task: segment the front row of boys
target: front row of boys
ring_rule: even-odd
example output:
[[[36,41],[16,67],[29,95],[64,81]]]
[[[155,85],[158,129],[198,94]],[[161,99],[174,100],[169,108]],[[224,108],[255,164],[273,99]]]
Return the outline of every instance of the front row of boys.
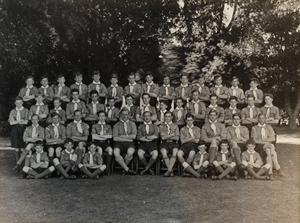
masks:
[[[78,110],[74,112],[74,120],[65,127],[60,122],[60,115],[56,113],[52,114],[52,123],[45,130],[38,124],[39,120],[38,115],[32,115],[31,120],[32,124],[25,129],[23,139],[27,145],[18,160],[15,169],[19,169],[25,160],[24,172],[30,176],[37,178],[46,176],[57,169],[61,176],[67,178],[74,178],[76,171],[81,170],[87,177],[96,178],[106,170],[110,175],[112,155],[114,155],[116,162],[123,168],[124,174],[135,174],[134,170],[129,168],[129,164],[132,160],[136,149],[135,138],[138,142],[137,151],[138,157],[144,168],[140,174],[153,173],[152,167],[158,158],[158,148],[160,148],[162,159],[167,169],[164,176],[174,176],[173,169],[177,159],[182,164],[184,171],[196,177],[206,177],[208,173],[215,179],[227,178],[231,175],[236,180],[238,170],[245,170],[251,176],[257,179],[264,179],[272,174],[273,165],[278,174],[282,175],[280,166],[278,162],[274,144],[275,134],[271,126],[265,124],[265,115],[258,115],[258,125],[252,127],[251,135],[253,139],[249,141],[249,132],[247,128],[240,125],[241,120],[239,114],[233,115],[233,125],[225,128],[224,124],[219,123],[217,119],[217,113],[214,109],[209,112],[208,121],[201,129],[194,125],[194,116],[188,113],[185,119],[186,125],[179,130],[178,126],[172,122],[173,117],[171,112],[165,112],[164,121],[159,127],[151,122],[151,112],[147,111],[142,114],[144,122],[137,127],[129,117],[129,109],[121,109],[120,120],[112,127],[106,123],[106,116],[104,110],[98,113],[99,122],[92,126],[91,134],[92,140],[87,146],[89,151],[84,151],[89,137],[89,126],[81,120],[81,112]],[[43,142],[45,138],[48,153],[43,152]],[[266,165],[262,166],[263,164],[261,156],[266,157]],[[103,158],[104,152],[106,156],[106,165],[104,165]],[[254,151],[256,144],[258,153]],[[159,137],[161,141],[158,147]],[[113,149],[111,146],[113,140]],[[208,152],[205,150],[209,147]]]

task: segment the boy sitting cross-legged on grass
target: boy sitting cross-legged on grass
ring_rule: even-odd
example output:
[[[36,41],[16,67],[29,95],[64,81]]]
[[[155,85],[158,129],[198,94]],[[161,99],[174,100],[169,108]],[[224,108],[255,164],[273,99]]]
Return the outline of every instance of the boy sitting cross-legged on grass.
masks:
[[[220,175],[216,176],[212,176],[212,179],[215,180],[220,180],[224,178],[225,177],[229,179],[231,178],[230,175],[231,174],[235,172],[236,163],[233,160],[233,158],[229,149],[229,142],[226,140],[222,140],[220,143],[219,150],[216,155],[216,158],[214,162],[213,160],[213,163],[216,169],[216,172]],[[233,176],[232,179],[237,180],[237,176]],[[217,146],[216,144],[214,145],[210,145],[213,146]]]
[[[263,162],[261,156],[255,150],[256,145],[255,140],[251,139],[247,141],[246,145],[247,149],[246,151],[242,153],[242,165],[244,166],[245,170],[245,174],[246,178],[252,178],[248,176],[250,175],[256,179],[262,179],[260,180],[270,179],[270,177],[268,173],[271,166],[272,165],[268,164],[263,165]]]
[[[105,171],[107,165],[103,164],[103,160],[102,157],[99,152],[96,152],[97,148],[96,144],[93,142],[91,142],[88,147],[89,152],[84,155],[83,162],[78,165],[78,166],[80,169],[84,174],[84,176],[86,176],[89,178],[94,178],[98,179],[101,174]]]
[[[67,138],[64,143],[64,149],[61,153],[60,161],[57,157],[53,161],[55,167],[62,176],[60,177],[62,178],[71,179],[75,179],[76,177],[76,175],[75,175],[78,171],[76,164],[77,160],[77,153],[76,155],[74,148],[73,150],[74,143],[72,139],[68,138]]]
[[[204,141],[200,141],[198,144],[198,148],[197,146],[198,151],[195,155],[193,162],[193,167],[200,175],[200,177],[207,178],[207,173],[209,162],[209,155],[206,150],[207,149],[206,144]]]
[[[43,142],[38,140],[35,144],[35,152],[31,155],[27,156],[25,161],[25,165],[22,170],[28,178],[34,178],[36,179],[45,178],[55,170],[54,166],[49,166],[49,159],[47,153],[43,151]]]

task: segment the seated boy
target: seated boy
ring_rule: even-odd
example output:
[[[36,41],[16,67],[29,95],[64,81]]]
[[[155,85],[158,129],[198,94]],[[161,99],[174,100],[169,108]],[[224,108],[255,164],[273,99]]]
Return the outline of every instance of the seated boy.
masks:
[[[193,162],[193,166],[196,171],[197,171],[200,176],[200,177],[207,178],[207,173],[209,162],[209,155],[206,150],[206,144],[204,141],[200,141],[198,144],[198,148],[197,146],[198,151],[195,156]]]
[[[101,157],[100,153],[96,152],[97,147],[95,143],[93,142],[91,142],[88,147],[89,152],[85,154],[83,160],[82,165],[81,162],[78,166],[83,173],[89,178],[94,178],[99,179],[99,176],[105,171],[106,167],[106,166],[103,162],[102,155]]]
[[[36,178],[34,179],[46,178],[55,170],[54,166],[49,166],[49,159],[47,153],[43,151],[43,142],[38,140],[35,144],[35,151],[32,155],[28,156],[25,162],[25,166],[23,167],[23,171],[27,176],[27,178]]]

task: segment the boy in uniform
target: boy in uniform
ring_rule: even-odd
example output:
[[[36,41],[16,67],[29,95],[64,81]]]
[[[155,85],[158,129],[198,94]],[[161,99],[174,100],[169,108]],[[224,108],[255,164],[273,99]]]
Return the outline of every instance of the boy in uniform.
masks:
[[[279,108],[273,105],[273,95],[271,94],[265,94],[264,97],[265,105],[261,108],[261,112],[266,118],[266,123],[272,125],[277,125],[279,122],[280,116],[279,112]]]
[[[40,95],[41,93],[44,99],[44,103],[47,105],[50,105],[52,102],[54,96],[54,92],[52,87],[50,85],[49,87],[49,82],[47,77],[43,76],[45,77],[42,77],[41,82],[41,86],[38,90],[38,92]]]
[[[90,93],[91,103],[87,104],[87,114],[85,118],[85,121],[91,126],[96,123],[97,123],[98,119],[98,112],[101,111],[105,111],[105,107],[104,104],[100,104],[99,99],[98,93],[96,90],[92,90]]]
[[[107,99],[108,103],[108,105],[105,109],[107,118],[107,122],[113,126],[118,121],[119,117],[120,109],[115,106],[115,99],[112,97]]]
[[[49,112],[48,105],[44,104],[43,101],[44,99],[42,94],[37,94],[36,97],[36,104],[31,106],[29,112],[29,114],[30,118],[33,114],[37,114],[39,117],[39,122],[41,126],[45,127],[46,125],[46,120],[48,116]]]
[[[259,108],[255,106],[255,99],[253,95],[248,95],[247,98],[247,102],[248,106],[242,109],[241,113],[242,123],[242,124],[246,126],[251,130],[252,126],[256,125],[258,121],[258,116],[261,112]]]
[[[245,93],[246,99],[248,96],[249,95],[253,95],[254,97],[254,103],[257,105],[261,104],[263,101],[263,91],[259,89],[258,90],[259,80],[256,78],[252,78],[250,84],[250,89],[246,90]]]
[[[62,103],[62,107],[65,109],[67,103],[70,102],[70,88],[65,85],[65,81],[66,81],[64,76],[63,75],[59,75],[57,79],[58,85],[57,84],[54,88],[54,96],[60,98],[60,99]]]
[[[208,114],[209,114],[211,110],[215,110],[217,113],[218,121],[221,123],[225,122],[224,121],[225,116],[224,112],[224,108],[219,106],[218,103],[218,96],[214,94],[211,94],[210,97],[210,105],[207,107],[206,112],[206,122],[208,119]]]
[[[83,102],[87,102],[88,96],[88,86],[82,82],[83,80],[82,74],[80,72],[76,72],[74,75],[74,77],[75,83],[70,86],[71,91],[71,93],[73,89],[77,89],[79,94],[79,99],[83,101]]]
[[[176,106],[172,113],[173,117],[173,122],[177,124],[179,128],[183,127],[185,124],[185,117],[187,113],[186,109],[184,107],[183,99],[181,98],[177,98],[176,101]]]
[[[196,171],[197,171],[200,176],[200,177],[207,178],[207,171],[209,163],[209,155],[206,150],[206,144],[204,141],[200,141],[198,144],[198,148],[197,146],[198,151],[195,155],[193,162],[193,166]]]
[[[231,87],[228,90],[228,98],[232,97],[236,97],[237,99],[237,103],[242,104],[245,102],[245,95],[243,89],[239,88],[239,85],[240,83],[238,78],[234,76],[232,79],[231,83]]]
[[[150,97],[150,102],[152,106],[155,106],[157,101],[157,99],[159,92],[159,88],[158,84],[154,83],[153,81],[153,77],[152,73],[149,72],[146,76],[146,82],[142,85],[142,89],[143,93],[147,93]]]
[[[181,77],[180,82],[181,82],[180,86],[176,87],[175,90],[175,95],[178,99],[179,97],[181,98],[186,102],[187,102],[191,94],[191,87],[189,85],[189,81],[188,76],[187,74],[183,74]]]
[[[224,114],[224,123],[227,125],[232,125],[232,118],[234,114],[239,114],[241,113],[240,109],[237,108],[237,102],[238,104],[237,97],[235,96],[230,96],[229,101],[230,106],[229,107],[225,109]]]
[[[81,111],[82,117],[85,117],[87,111],[86,106],[84,102],[80,100],[79,90],[77,89],[72,89],[71,91],[72,97],[72,101],[70,101],[67,105],[66,110],[66,114],[68,122],[70,122],[75,118],[73,117],[74,111],[79,110]]]
[[[108,93],[107,96],[109,98],[114,98],[115,100],[116,107],[120,108],[122,104],[123,93],[123,89],[122,87],[118,85],[118,76],[116,74],[112,74],[110,82],[111,82],[111,84],[107,89]]]
[[[157,119],[157,114],[156,109],[155,107],[150,105],[150,101],[151,99],[150,94],[146,93],[143,93],[142,98],[142,102],[139,107],[137,112],[136,117],[137,122],[143,122],[143,120],[142,116],[145,111],[149,111],[152,115],[151,119],[152,121],[156,121]]]
[[[66,117],[66,113],[65,110],[63,110],[61,106],[61,102],[60,98],[56,97],[54,97],[53,102],[53,106],[54,106],[52,110],[50,110],[50,114],[47,119],[47,123],[50,124],[52,123],[51,117],[54,113],[59,114],[60,118],[60,123],[64,125],[67,119]]]
[[[203,101],[202,103],[199,98],[199,91],[195,90],[193,91],[192,92],[192,100],[188,103],[187,104],[187,109],[194,117],[194,123],[196,126],[201,128],[204,123],[204,121],[206,114],[206,107]]]
[[[134,100],[134,104],[136,105],[140,105],[139,104],[140,95],[142,94],[142,86],[138,83],[136,83],[135,78],[135,77],[134,73],[130,73],[128,77],[128,84],[124,89],[126,95],[131,94]]]
[[[210,91],[208,87],[206,86],[205,85],[205,79],[203,75],[200,75],[198,79],[195,83],[192,84],[192,91],[197,90],[199,93],[199,97],[200,101],[207,103],[209,102],[210,98]]]
[[[88,85],[88,89],[89,93],[93,90],[96,90],[98,93],[99,97],[99,101],[102,105],[103,104],[105,103],[105,99],[107,95],[107,90],[106,86],[102,83],[101,84],[100,77],[101,79],[100,71],[96,70],[97,71],[93,71],[93,81],[92,83]]]
[[[24,103],[24,108],[25,106],[28,110],[35,102],[35,98],[38,93],[38,89],[34,86],[34,80],[33,76],[28,76],[26,79],[26,86],[20,89],[18,96],[22,98]]]
[[[222,85],[222,77],[220,75],[216,75],[214,78],[214,81],[215,85],[210,89],[212,94],[216,95],[218,100],[217,100],[219,105],[221,105],[225,104],[228,98],[228,88]]]

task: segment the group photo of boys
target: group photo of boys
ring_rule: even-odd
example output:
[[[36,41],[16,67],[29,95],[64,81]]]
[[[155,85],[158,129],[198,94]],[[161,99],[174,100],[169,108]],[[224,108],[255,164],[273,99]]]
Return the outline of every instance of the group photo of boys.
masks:
[[[189,0],[167,1],[118,1],[104,0],[70,1],[5,0],[0,2],[0,195],[0,222],[167,222],[286,222],[300,222],[300,149],[300,12],[300,4],[293,0],[257,1],[201,1]]]

